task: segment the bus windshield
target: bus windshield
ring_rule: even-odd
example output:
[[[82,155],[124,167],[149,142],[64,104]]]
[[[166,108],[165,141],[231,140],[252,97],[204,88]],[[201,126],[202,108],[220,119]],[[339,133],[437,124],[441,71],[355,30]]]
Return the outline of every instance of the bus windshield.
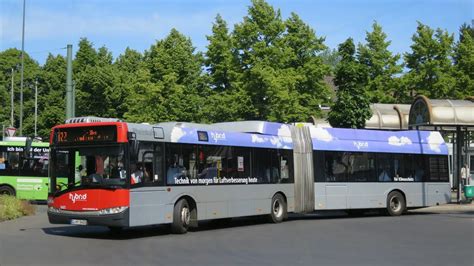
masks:
[[[122,187],[126,184],[127,178],[127,172],[125,168],[124,155],[124,145],[114,145],[116,146],[86,147],[82,147],[66,148],[62,147],[52,149],[51,158],[51,174],[52,190],[63,190],[67,188],[84,187]]]

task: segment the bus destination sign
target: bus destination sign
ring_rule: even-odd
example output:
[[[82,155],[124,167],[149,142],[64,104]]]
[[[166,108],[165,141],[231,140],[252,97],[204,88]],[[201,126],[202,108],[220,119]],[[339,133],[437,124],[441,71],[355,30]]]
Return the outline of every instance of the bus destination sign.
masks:
[[[55,135],[55,139],[57,144],[79,144],[84,143],[109,142],[113,142],[117,141],[117,130],[116,126],[95,126],[91,127],[82,127],[60,128],[56,129]]]

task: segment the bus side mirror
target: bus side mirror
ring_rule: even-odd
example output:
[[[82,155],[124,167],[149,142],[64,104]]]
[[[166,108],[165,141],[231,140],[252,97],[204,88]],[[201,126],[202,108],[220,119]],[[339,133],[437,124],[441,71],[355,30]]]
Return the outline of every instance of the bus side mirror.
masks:
[[[128,135],[130,151],[130,159],[133,161],[137,161],[138,157],[139,147],[139,143],[136,139],[136,134],[133,132],[129,132]]]

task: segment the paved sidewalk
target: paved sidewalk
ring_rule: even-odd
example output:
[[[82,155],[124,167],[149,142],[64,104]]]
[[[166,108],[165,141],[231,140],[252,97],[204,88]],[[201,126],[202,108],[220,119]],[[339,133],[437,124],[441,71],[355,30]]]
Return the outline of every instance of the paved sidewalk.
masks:
[[[450,203],[448,204],[444,204],[442,205],[429,207],[418,209],[412,210],[415,212],[421,212],[440,213],[459,213],[472,214],[474,219],[474,204],[472,203],[465,203],[461,204],[457,203]]]

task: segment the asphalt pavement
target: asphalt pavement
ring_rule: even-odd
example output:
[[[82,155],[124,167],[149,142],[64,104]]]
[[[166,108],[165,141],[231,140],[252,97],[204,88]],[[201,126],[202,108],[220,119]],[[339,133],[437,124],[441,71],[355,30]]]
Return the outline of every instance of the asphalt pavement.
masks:
[[[413,210],[400,217],[388,217],[372,211],[361,217],[351,217],[342,212],[325,212],[306,215],[291,215],[289,221],[279,224],[269,224],[258,218],[241,218],[230,221],[206,221],[201,223],[199,228],[184,235],[172,235],[166,226],[143,227],[126,230],[120,234],[114,234],[102,227],[87,227],[67,225],[52,225],[48,223],[44,205],[40,205],[36,215],[0,223],[0,265],[194,265],[378,265],[451,265],[472,266],[474,261],[474,204],[448,204],[445,205]]]

